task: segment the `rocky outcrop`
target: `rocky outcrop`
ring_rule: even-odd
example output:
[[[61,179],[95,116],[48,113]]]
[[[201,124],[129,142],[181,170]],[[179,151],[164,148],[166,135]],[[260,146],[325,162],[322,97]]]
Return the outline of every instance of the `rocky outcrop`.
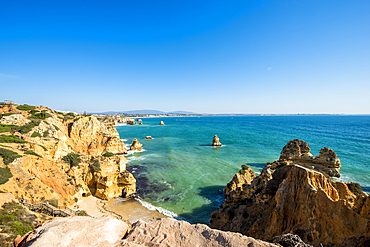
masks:
[[[133,119],[127,119],[126,122],[128,125],[135,125],[138,123]]]
[[[125,146],[121,139],[119,139],[117,131],[113,128],[109,130],[107,127],[94,117],[90,116],[91,117],[84,117],[72,123],[68,123],[68,136],[73,140],[74,144],[74,148],[77,152],[85,154],[94,155],[100,155],[106,152],[111,152],[115,154],[122,154],[127,153]]]
[[[57,201],[58,206],[69,206],[84,196],[92,194],[103,199],[109,199],[121,196],[129,196],[135,193],[135,179],[132,174],[125,170],[125,158],[119,156],[105,157],[101,155],[107,153],[119,154],[127,153],[126,148],[114,126],[106,119],[106,123],[100,122],[95,116],[85,116],[72,113],[55,112],[45,107],[37,107],[25,105],[21,107],[12,105],[1,109],[5,114],[12,113],[20,113],[1,118],[5,124],[20,125],[11,128],[14,135],[25,141],[25,143],[10,143],[4,148],[21,156],[5,166],[0,160],[0,167],[9,169],[12,177],[4,184],[0,184],[0,190],[11,193],[17,198],[22,197],[34,203],[50,200]],[[74,156],[76,160],[72,162],[67,161],[63,158],[70,155]]]
[[[290,141],[283,149],[281,153],[280,159],[292,160],[306,167],[314,169],[325,173],[332,177],[340,177],[339,168],[340,170],[341,165],[340,161],[335,152],[331,149],[325,147],[320,150],[320,155],[316,155],[314,159],[313,156],[310,152],[310,148],[307,143],[301,140],[296,139]]]
[[[126,223],[109,217],[104,217],[96,219],[88,217],[81,217],[58,218],[39,227],[23,236],[24,237],[18,236],[15,240],[15,247],[24,247],[31,246],[35,247],[42,246],[90,246],[97,246],[101,247],[106,246],[114,246],[127,232],[129,227]]]
[[[222,146],[222,144],[221,144],[217,135],[215,135],[212,142],[212,146]]]
[[[35,247],[40,246],[101,246],[99,247],[110,246],[134,247],[143,246],[204,246],[221,247],[225,246],[234,247],[244,246],[265,247],[273,247],[277,245],[254,239],[240,234],[220,231],[211,229],[207,226],[202,224],[192,225],[186,222],[173,219],[162,219],[154,222],[146,223],[141,221],[135,222],[130,231],[126,223],[107,217],[97,219],[93,219],[88,217],[72,217],[74,218],[58,219],[47,223],[22,237],[18,236],[16,247],[26,247],[31,245]]]
[[[9,116],[4,116],[0,119],[0,123],[2,124],[9,125],[14,125],[21,126],[26,124],[30,122],[31,121],[23,116],[24,115],[18,114],[14,114]]]
[[[153,139],[152,136],[146,136],[145,139]]]
[[[159,125],[165,125],[163,121],[160,121]]]
[[[321,243],[325,246],[335,245],[345,242],[351,245],[360,242],[364,243],[370,239],[370,198],[361,188],[358,184],[337,182],[331,180],[327,173],[308,165],[309,147],[303,141],[295,140],[284,147],[281,159],[272,163],[267,163],[260,175],[251,180],[247,178],[245,183],[237,186],[233,185],[225,187],[226,200],[222,207],[211,214],[210,227],[219,229],[238,232],[256,238],[267,240],[279,235],[290,233],[298,235],[305,242],[318,247]]]
[[[141,151],[142,147],[142,144],[135,138],[130,148],[131,151],[136,151],[134,150],[138,151]]]

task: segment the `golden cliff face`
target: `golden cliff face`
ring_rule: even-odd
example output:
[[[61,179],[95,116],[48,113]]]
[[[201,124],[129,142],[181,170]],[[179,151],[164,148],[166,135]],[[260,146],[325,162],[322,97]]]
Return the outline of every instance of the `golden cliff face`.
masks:
[[[226,197],[225,202],[220,209],[211,214],[210,225],[213,228],[238,232],[256,238],[268,240],[275,236],[287,233],[299,234],[303,241],[317,246],[321,245],[351,245],[358,242],[370,240],[370,198],[361,188],[358,184],[350,183],[334,182],[324,171],[308,166],[306,160],[300,164],[299,160],[303,160],[302,154],[306,156],[310,151],[306,151],[296,152],[296,158],[282,159],[266,165],[259,176],[253,178],[253,174],[245,173],[249,178],[234,186],[228,186],[224,189]],[[237,181],[234,176],[233,182]]]
[[[55,112],[45,107],[35,107],[30,110],[19,110],[14,104],[11,109],[19,114],[0,119],[3,124],[17,126],[9,132],[4,132],[0,135],[13,135],[21,139],[24,143],[2,143],[1,148],[20,156],[9,163],[5,164],[0,156],[0,167],[10,169],[11,176],[8,181],[0,185],[0,191],[10,192],[18,198],[22,197],[37,202],[48,200],[58,200],[59,206],[69,206],[84,196],[93,195],[103,199],[109,199],[121,196],[130,196],[136,192],[136,181],[132,174],[126,171],[125,158],[116,154],[128,153],[114,126],[102,124],[95,116],[83,117],[70,113]],[[32,118],[26,119],[36,113],[37,114],[47,114],[47,117],[41,120]],[[107,158],[101,155],[108,153]]]
[[[75,150],[80,153],[92,155],[100,155],[106,152],[110,152],[116,154],[122,154],[127,153],[126,147],[122,141],[119,137],[118,133],[115,128],[108,128],[102,123],[94,117],[90,116],[91,117],[84,117],[72,123],[68,123],[68,136],[72,141],[74,145]]]

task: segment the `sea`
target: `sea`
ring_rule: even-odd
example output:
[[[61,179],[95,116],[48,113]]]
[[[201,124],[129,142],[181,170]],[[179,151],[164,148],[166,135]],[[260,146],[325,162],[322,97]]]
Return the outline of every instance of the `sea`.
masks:
[[[143,146],[142,151],[129,152],[126,156],[127,162],[127,169],[137,178],[137,195],[136,200],[146,207],[176,218],[193,223],[209,224],[210,213],[218,209],[224,200],[224,196],[222,190],[243,165],[251,167],[258,175],[267,162],[272,162],[278,159],[284,146],[292,139],[300,139],[306,141],[310,147],[312,155],[319,155],[320,149],[324,147],[333,149],[341,161],[342,166],[340,170],[341,177],[335,181],[356,182],[360,184],[365,192],[370,193],[370,116],[316,115],[296,116],[219,116],[185,117],[141,118],[143,125],[130,125],[116,126],[120,136],[128,148],[136,137]],[[211,146],[214,135],[218,135],[222,146],[217,148]],[[164,121],[164,126],[159,125],[160,121]],[[151,135],[151,140],[144,139]]]

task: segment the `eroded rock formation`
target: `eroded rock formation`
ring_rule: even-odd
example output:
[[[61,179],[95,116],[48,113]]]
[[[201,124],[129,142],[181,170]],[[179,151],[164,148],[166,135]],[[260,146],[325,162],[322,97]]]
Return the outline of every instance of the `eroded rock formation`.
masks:
[[[138,151],[141,151],[142,147],[142,144],[135,138],[130,148],[131,151],[136,151],[134,150]]]
[[[222,146],[222,144],[221,144],[217,135],[215,135],[212,142],[212,146]]]
[[[165,125],[163,121],[160,121],[159,125]]]
[[[7,182],[0,185],[0,190],[11,193],[17,198],[22,197],[32,202],[38,202],[48,200],[56,200],[59,206],[67,206],[73,204],[82,197],[92,194],[103,199],[109,199],[121,196],[129,196],[135,193],[135,178],[125,168],[125,158],[114,154],[127,153],[126,147],[114,126],[110,124],[100,122],[95,116],[87,116],[70,113],[55,112],[45,107],[37,107],[25,105],[21,106],[12,105],[0,108],[2,113],[14,115],[2,117],[0,120],[11,133],[0,133],[17,137],[21,142],[7,143],[1,147],[3,155],[7,152],[15,158],[5,163],[0,156],[0,167],[8,169],[11,173]],[[110,153],[109,158],[101,155],[106,153]],[[75,160],[64,158],[71,155]]]
[[[310,148],[305,142],[298,140],[293,140],[285,146],[279,160],[266,165],[259,176],[254,177],[253,173],[244,167],[246,178],[240,179],[241,174],[235,176],[232,182],[224,189],[226,198],[221,208],[211,214],[210,227],[219,229],[238,232],[256,238],[267,240],[282,234],[292,233],[301,237],[304,242],[318,246],[322,244],[326,246],[337,245],[345,243],[349,244],[370,242],[370,198],[361,188],[358,184],[352,183],[334,182],[329,176],[332,170],[322,169],[322,167],[331,169],[332,164],[338,164],[338,160],[333,150],[322,149],[321,157],[313,159],[309,152]],[[339,166],[334,168],[339,170]]]
[[[71,246],[98,246],[102,247],[123,246],[127,247],[150,246],[204,246],[221,247],[225,246],[234,247],[246,246],[263,247],[277,247],[277,245],[254,239],[237,233],[225,232],[211,229],[207,226],[202,224],[192,225],[187,222],[168,218],[149,223],[138,221],[133,225],[130,231],[126,223],[107,217],[96,219],[92,219],[88,217],[72,217],[74,218],[57,219],[47,223],[22,237],[20,235],[16,240],[16,247],[39,246],[63,246],[67,243]]]

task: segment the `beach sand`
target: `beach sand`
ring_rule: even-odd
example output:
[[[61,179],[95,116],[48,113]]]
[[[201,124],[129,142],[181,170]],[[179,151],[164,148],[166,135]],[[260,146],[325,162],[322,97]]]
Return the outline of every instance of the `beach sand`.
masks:
[[[77,203],[70,207],[74,210],[84,210],[91,216],[97,218],[107,215],[111,216],[124,221],[131,223],[141,220],[147,222],[153,221],[161,218],[165,218],[169,217],[155,210],[151,210],[141,205],[141,203],[133,199],[129,199],[124,201],[117,199],[106,201],[100,199],[93,196],[89,196],[77,202]]]

